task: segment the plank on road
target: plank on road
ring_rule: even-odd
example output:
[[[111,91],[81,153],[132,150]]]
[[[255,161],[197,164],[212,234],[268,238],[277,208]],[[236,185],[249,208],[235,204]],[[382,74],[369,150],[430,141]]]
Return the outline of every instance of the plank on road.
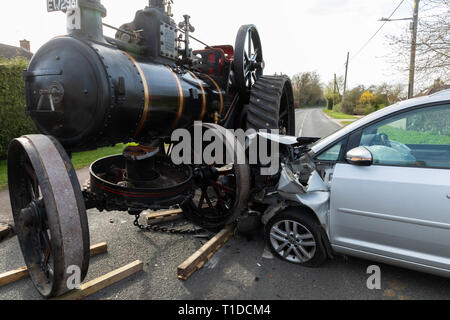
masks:
[[[17,269],[13,270],[0,274],[0,287],[20,280],[29,277],[29,273],[28,272],[27,267],[22,267]],[[90,257],[95,256],[103,253],[107,251],[107,244],[108,243],[104,242],[91,246],[90,249]]]
[[[55,298],[55,300],[80,300],[89,296],[97,292],[122,280],[140,271],[143,269],[143,262],[138,260],[102,276],[86,283],[81,285],[79,289],[71,291],[62,296]]]
[[[0,224],[0,242],[1,242],[10,238],[15,234],[13,227],[9,225],[5,224]]]
[[[171,210],[153,213],[147,215],[146,217],[148,224],[149,225],[153,225],[165,223],[179,220],[184,219],[183,210],[181,209],[177,209],[175,210]]]
[[[178,278],[182,280],[186,280],[195,272],[204,266],[204,265],[233,235],[235,227],[234,225],[230,225],[225,228],[221,231],[209,241],[190,257],[178,267]]]

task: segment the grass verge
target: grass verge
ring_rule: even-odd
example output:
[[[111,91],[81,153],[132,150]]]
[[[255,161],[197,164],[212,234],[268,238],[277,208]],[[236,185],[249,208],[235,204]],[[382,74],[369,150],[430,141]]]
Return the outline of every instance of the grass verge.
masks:
[[[107,147],[85,152],[77,153],[72,154],[72,162],[74,166],[75,170],[77,170],[89,166],[93,162],[98,159],[112,155],[121,154],[125,148],[125,144],[118,144],[113,147]]]
[[[76,170],[89,166],[93,162],[98,159],[108,156],[122,153],[123,149],[125,148],[125,144],[119,144],[113,147],[109,147],[101,148],[96,150],[78,153],[74,153],[72,157],[72,162]],[[0,160],[0,190],[5,189],[7,186],[8,181],[7,178],[7,160]]]
[[[335,119],[358,119],[357,117],[350,115],[342,113],[337,112],[332,110],[331,111],[326,108],[324,108],[323,111],[325,113],[329,116]]]

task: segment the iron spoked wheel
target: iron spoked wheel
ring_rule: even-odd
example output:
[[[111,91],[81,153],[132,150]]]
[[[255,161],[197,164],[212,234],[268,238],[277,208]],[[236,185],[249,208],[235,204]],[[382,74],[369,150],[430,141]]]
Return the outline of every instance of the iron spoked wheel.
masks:
[[[80,281],[84,281],[89,265],[89,233],[85,205],[77,177],[69,158],[60,144],[51,137],[40,135],[29,135],[13,140],[10,145],[8,155],[8,179],[11,203],[16,231],[23,256],[33,283],[42,296],[46,298],[61,295],[68,291],[67,280],[72,274],[67,274],[67,267],[76,265],[80,271]]]
[[[262,76],[264,67],[264,63],[261,42],[257,29],[254,25],[244,25],[239,29],[235,45],[234,65],[233,69],[237,86],[241,96],[247,97],[251,89],[258,78]]]
[[[316,267],[322,264],[327,257],[325,248],[322,239],[319,225],[309,216],[293,209],[289,209],[273,217],[266,226],[266,240],[272,252],[278,257],[289,262],[309,267]]]
[[[229,131],[222,127],[212,124],[203,124],[203,128],[215,130],[221,138],[224,145],[224,151],[228,153],[232,158],[230,163],[214,164],[210,165],[206,164],[198,165],[193,165],[194,179],[194,185],[193,196],[191,200],[183,206],[185,216],[193,222],[201,227],[212,231],[216,231],[236,221],[239,216],[246,207],[250,188],[250,170],[248,164],[241,164],[236,160],[245,159],[245,152],[241,145],[236,144],[236,137]]]

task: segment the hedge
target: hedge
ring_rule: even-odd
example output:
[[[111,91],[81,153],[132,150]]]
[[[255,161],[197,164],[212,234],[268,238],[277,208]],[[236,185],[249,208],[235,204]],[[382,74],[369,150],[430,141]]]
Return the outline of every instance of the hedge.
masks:
[[[24,81],[22,77],[22,71],[27,68],[28,60],[21,58],[11,60],[1,59],[0,62],[0,159],[6,159],[9,144],[12,139],[23,135],[38,132],[31,119],[25,117],[25,110]]]

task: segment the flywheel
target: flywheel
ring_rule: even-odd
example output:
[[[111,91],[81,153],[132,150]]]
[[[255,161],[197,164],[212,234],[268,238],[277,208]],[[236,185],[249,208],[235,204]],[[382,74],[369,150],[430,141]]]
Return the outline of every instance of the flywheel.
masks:
[[[243,25],[239,30],[236,40],[233,67],[234,75],[238,91],[242,99],[247,100],[251,89],[257,80],[263,75],[264,63],[261,41],[257,30],[254,25]]]

